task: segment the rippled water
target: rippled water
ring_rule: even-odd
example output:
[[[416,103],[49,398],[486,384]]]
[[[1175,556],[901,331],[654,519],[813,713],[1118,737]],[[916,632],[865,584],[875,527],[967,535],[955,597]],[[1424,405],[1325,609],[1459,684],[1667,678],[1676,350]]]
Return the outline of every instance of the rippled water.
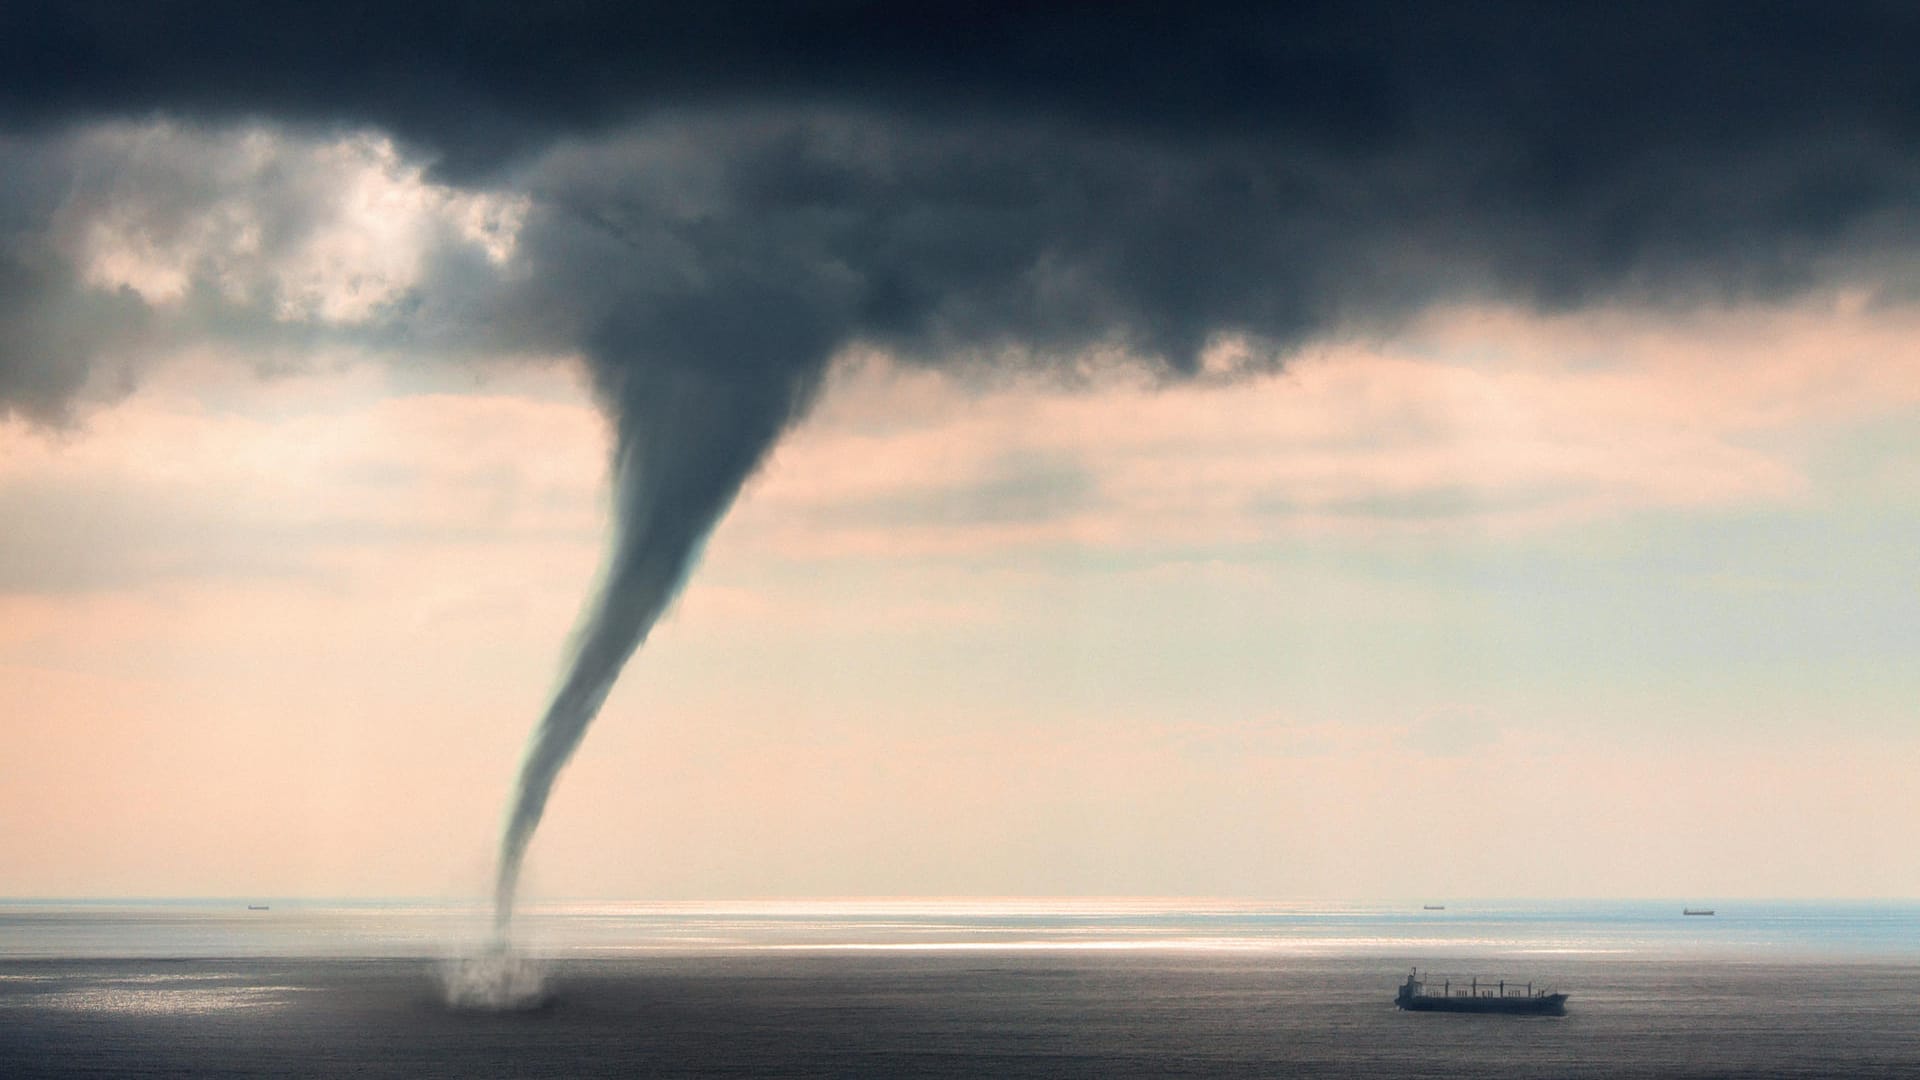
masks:
[[[270,912],[247,912],[242,904],[0,904],[0,1076],[168,1075],[385,1076],[1397,1076],[1920,1076],[1920,908],[1888,905],[1721,905],[1715,918],[1683,918],[1677,904],[1469,904],[1429,913],[1404,905],[909,901],[716,905],[557,905],[533,913],[526,935],[543,961],[539,1009],[500,1013],[447,1007],[445,962],[485,926],[484,911],[457,905],[273,903]],[[1442,973],[1552,983],[1572,994],[1564,1019],[1403,1014],[1391,1007],[1393,987],[1412,963]]]

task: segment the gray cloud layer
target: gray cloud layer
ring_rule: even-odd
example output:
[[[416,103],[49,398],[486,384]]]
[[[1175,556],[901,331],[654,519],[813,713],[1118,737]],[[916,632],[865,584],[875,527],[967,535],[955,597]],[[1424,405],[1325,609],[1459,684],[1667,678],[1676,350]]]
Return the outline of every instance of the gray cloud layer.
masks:
[[[407,303],[354,333],[423,350],[603,351],[629,344],[710,364],[780,364],[768,342],[807,339],[808,356],[860,338],[930,358],[959,352],[1061,352],[1114,343],[1185,369],[1209,334],[1244,331],[1284,346],[1318,333],[1381,323],[1433,301],[1482,295],[1558,308],[1604,299],[1670,305],[1778,295],[1844,278],[1891,287],[1912,267],[1920,186],[1920,15],[1908,5],[1392,5],[1019,5],[982,13],[975,5],[785,4],[640,11],[623,5],[354,5],[21,3],[0,15],[0,263],[0,408],[56,418],[104,363],[109,391],[147,352],[212,334],[262,347],[343,329],[298,325],[265,294],[201,287],[188,309],[154,313],[139,298],[85,285],[49,231],[109,196],[134,164],[146,214],[136,225],[162,244],[184,209],[233,195],[204,139],[114,163],[70,132],[106,120],[171,116],[194,126],[263,121],[319,139],[361,127],[394,133],[444,177],[475,188],[528,187],[536,199],[517,272],[501,275],[450,243]],[[297,168],[244,179],[256,200],[272,202],[264,243],[298,239],[316,194]]]

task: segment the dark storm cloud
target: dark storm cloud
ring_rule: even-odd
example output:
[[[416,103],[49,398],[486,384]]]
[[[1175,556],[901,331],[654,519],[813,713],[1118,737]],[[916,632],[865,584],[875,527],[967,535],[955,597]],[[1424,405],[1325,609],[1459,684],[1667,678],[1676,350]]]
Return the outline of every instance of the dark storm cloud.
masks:
[[[207,4],[15,3],[0,8],[0,121],[24,142],[95,120],[174,116],[205,124],[261,121],[315,133],[370,128],[393,133],[457,183],[532,187],[537,199],[523,290],[500,291],[481,267],[450,251],[391,338],[450,340],[485,324],[487,343],[579,350],[633,344],[710,363],[779,363],[775,340],[817,355],[857,337],[928,355],[983,349],[1065,350],[1113,342],[1186,368],[1209,334],[1247,332],[1283,347],[1320,332],[1381,323],[1435,301],[1482,296],[1554,308],[1607,300],[1666,305],[1770,297],[1849,277],[1887,285],[1912,264],[1920,171],[1920,7],[1870,4],[1418,5],[749,4]],[[14,315],[6,333],[0,401],[57,403],[92,338],[55,342],[74,317]],[[18,305],[53,314],[96,302],[70,288],[73,268],[23,254],[31,228],[0,249]],[[239,333],[262,321],[239,310],[213,327]],[[124,305],[103,327],[139,322],[139,305]]]
[[[101,367],[115,368],[110,358],[127,348],[145,330],[146,308],[132,295],[88,289],[46,235],[49,223],[67,196],[70,171],[63,155],[0,137],[0,173],[7,181],[0,193],[0,417],[15,409],[42,420],[59,420],[88,381],[102,377]],[[108,370],[106,378],[120,379],[122,371]]]
[[[14,410],[46,423],[66,420],[72,402],[91,381],[103,377],[118,383],[130,377],[127,368],[108,359],[112,354],[132,347],[147,319],[144,305],[128,294],[100,292],[82,287],[64,262],[26,246],[24,251],[0,243],[0,416]]]
[[[467,166],[664,107],[768,101],[882,107],[917,114],[1035,116],[1178,139],[1283,132],[1324,145],[1366,149],[1429,132],[1484,135],[1531,148],[1542,183],[1574,179],[1639,147],[1746,141],[1849,123],[1916,134],[1916,9],[1899,3],[1329,4],[1051,3],[988,5],[973,3],[445,4],[216,2],[135,4],[64,1],[11,3],[0,16],[0,109],[17,124],[154,109],[369,123],[420,140]]]
[[[1040,122],[923,122],[874,113],[739,109],[661,116],[607,138],[560,148],[520,175],[536,197],[519,252],[526,270],[488,334],[541,333],[563,342],[588,325],[593,343],[640,345],[716,368],[782,364],[782,343],[814,356],[858,339],[923,359],[1050,357],[1110,345],[1189,371],[1210,336],[1232,331],[1266,339],[1282,350],[1318,333],[1376,327],[1436,301],[1491,298],[1553,308],[1606,300],[1667,307],[1778,296],[1833,281],[1886,285],[1912,257],[1920,198],[1920,153],[1851,131],[1728,153],[1718,160],[1653,160],[1631,179],[1551,199],[1518,189],[1483,145],[1350,156],[1283,141],[1194,147],[1101,135]]]
[[[820,4],[266,4],[214,3],[149,5],[68,3],[10,5],[0,21],[0,108],[17,123],[161,108],[230,116],[255,115],[373,124],[432,145],[463,166],[480,165],[562,133],[576,134],[627,121],[653,108],[762,101],[885,106],[920,113],[1056,113],[1085,121],[1174,128],[1192,123],[1309,130],[1341,142],[1378,133],[1395,119],[1374,19],[1315,14],[1302,6],[1284,14],[1223,8],[1201,19],[1172,5],[1125,5]]]

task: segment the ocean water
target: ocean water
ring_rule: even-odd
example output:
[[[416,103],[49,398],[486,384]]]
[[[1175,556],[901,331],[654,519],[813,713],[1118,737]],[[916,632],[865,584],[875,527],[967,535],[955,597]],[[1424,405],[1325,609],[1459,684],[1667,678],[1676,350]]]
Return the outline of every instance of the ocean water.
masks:
[[[269,902],[270,911],[246,911],[245,902],[0,902],[0,1076],[785,1077],[1920,1077],[1920,905],[1719,903],[1714,918],[1681,916],[1681,903],[1462,903],[1429,913],[1416,904],[1252,904],[1197,901],[871,901],[711,904],[563,904],[530,910],[523,925],[530,1007],[497,1012],[450,1005],[448,980],[485,936],[485,910],[460,904]],[[1438,977],[1531,982],[1571,994],[1564,1018],[1402,1014],[1390,1004],[1395,986],[1414,964]]]

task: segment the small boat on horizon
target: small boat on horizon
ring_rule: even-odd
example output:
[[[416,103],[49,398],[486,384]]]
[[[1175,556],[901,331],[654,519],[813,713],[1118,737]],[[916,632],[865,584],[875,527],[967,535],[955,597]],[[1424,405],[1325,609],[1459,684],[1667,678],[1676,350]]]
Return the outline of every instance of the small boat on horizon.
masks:
[[[269,905],[261,905],[249,904],[247,906],[247,910],[254,911],[265,911],[270,910]]]
[[[1445,905],[1431,904],[1423,904],[1423,910],[1430,911],[1441,911],[1445,910]]]
[[[1712,909],[1683,908],[1683,916],[1713,916],[1717,913]]]

